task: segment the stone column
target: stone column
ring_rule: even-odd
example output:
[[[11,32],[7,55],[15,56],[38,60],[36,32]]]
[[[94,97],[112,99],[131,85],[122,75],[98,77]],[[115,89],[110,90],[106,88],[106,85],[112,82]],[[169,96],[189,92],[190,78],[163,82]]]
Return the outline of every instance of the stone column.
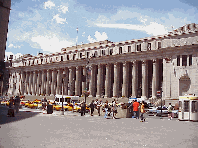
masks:
[[[114,64],[114,79],[113,92],[113,97],[120,97],[118,96],[119,90],[119,88],[118,90],[119,86],[119,79],[118,70],[118,66],[119,66],[117,62]]]
[[[110,89],[111,91],[110,86],[110,78],[111,80],[110,73],[110,65],[109,62],[106,66],[106,74],[105,87],[105,98],[110,97]]]
[[[36,71],[33,71],[33,84],[32,91],[32,95],[37,95],[35,94],[35,90],[36,78]]]
[[[158,63],[156,62],[159,62],[155,59],[154,61],[153,59],[153,71],[152,84],[152,98],[155,99],[158,97],[156,96],[157,94],[157,84],[158,70],[157,69]]]
[[[48,68],[47,72],[47,76],[46,89],[46,95],[49,96],[50,95],[50,91],[49,82],[51,79],[50,70]]]
[[[137,80],[138,82],[137,75],[137,61],[133,61],[132,75],[132,97],[135,98],[137,97]]]
[[[123,86],[122,90],[123,88],[123,92],[122,96],[126,97],[130,96],[128,94],[128,90],[129,84],[128,86],[129,72],[129,63],[128,62],[124,62],[123,65]]]
[[[74,81],[74,67],[71,67],[69,70],[69,87],[70,87],[69,91],[69,95],[74,95],[75,79]]]
[[[29,74],[26,70],[25,74],[26,72],[25,76],[26,74],[25,79],[25,94],[28,94],[28,89],[27,91],[29,80],[28,82]]]
[[[85,89],[86,91],[86,72],[87,74],[86,66],[83,66],[83,77],[85,77],[85,82],[82,82],[82,93]]]
[[[31,72],[30,71],[29,82],[28,94],[31,94],[32,92],[32,81],[33,73]]]
[[[148,76],[147,65],[148,65],[146,60],[144,61],[142,61],[142,98],[147,99],[148,94],[147,96],[148,93],[147,88],[148,88],[148,84],[147,80]]]
[[[69,71],[67,67],[64,69],[64,75],[63,73],[64,77],[63,76],[64,80],[63,89],[63,94],[66,95],[68,95],[68,85]]]
[[[22,78],[21,82],[22,80],[21,87],[21,94],[24,95],[25,85],[25,72],[22,71],[21,74]]]
[[[91,85],[90,90],[90,97],[94,97],[96,92],[95,85],[96,87],[96,65],[92,65],[91,68],[91,78],[90,87]]]
[[[58,69],[57,79],[57,83],[56,94],[61,95],[61,85],[62,81],[61,83],[62,77],[62,69]]]
[[[98,76],[97,89],[97,93],[96,97],[101,97],[102,93],[103,81],[104,83],[103,76],[104,72],[103,71],[103,66],[104,65],[100,64],[98,66]]]
[[[81,86],[80,88],[81,84],[80,86],[81,80],[81,68],[82,67],[78,66],[76,68],[76,76],[75,89],[75,94],[76,96],[80,96],[80,90]]]
[[[39,91],[40,93],[39,89],[40,91],[40,71],[38,71],[37,75],[38,73],[37,78],[37,84],[36,91],[36,95],[39,96],[40,95]]]
[[[41,84],[42,82],[41,87],[41,95],[44,96],[44,92],[45,78],[45,70],[42,70],[42,79]]]
[[[52,77],[51,90],[51,94],[54,95],[55,95],[55,86],[56,76],[55,78],[56,74],[55,75],[56,71],[54,68],[52,71]]]

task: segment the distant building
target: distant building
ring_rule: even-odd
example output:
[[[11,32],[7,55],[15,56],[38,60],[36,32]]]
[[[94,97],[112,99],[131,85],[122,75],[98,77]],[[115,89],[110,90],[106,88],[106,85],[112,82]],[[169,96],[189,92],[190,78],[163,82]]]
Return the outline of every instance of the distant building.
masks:
[[[0,96],[3,95],[3,90],[5,86],[5,84],[3,80],[4,80],[5,70],[5,65],[4,61],[5,55],[6,45],[8,29],[9,17],[11,4],[11,0],[0,0]]]
[[[89,88],[91,97],[100,97],[104,95],[104,97],[127,97],[140,98],[146,100],[150,99],[158,102],[158,92],[162,92],[162,98],[165,100],[178,99],[180,95],[190,94],[194,94],[198,95],[198,24],[191,23],[193,24],[188,24],[164,35],[154,36],[140,39],[136,39],[118,42],[103,41],[89,44],[85,44],[67,48],[63,48],[60,53],[47,54],[40,54],[36,56],[26,55],[17,59],[12,62],[12,67],[10,67],[9,89],[8,93],[13,95],[15,94],[45,96],[60,94],[61,95],[72,95],[81,96],[86,88]],[[90,83],[86,86],[84,76],[85,78],[89,66],[89,71]]]

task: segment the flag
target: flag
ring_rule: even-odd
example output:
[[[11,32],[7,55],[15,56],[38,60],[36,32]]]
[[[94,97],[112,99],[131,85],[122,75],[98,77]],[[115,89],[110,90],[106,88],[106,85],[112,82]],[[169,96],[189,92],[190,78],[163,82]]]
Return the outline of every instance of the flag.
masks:
[[[76,30],[77,32],[78,34],[78,26]]]

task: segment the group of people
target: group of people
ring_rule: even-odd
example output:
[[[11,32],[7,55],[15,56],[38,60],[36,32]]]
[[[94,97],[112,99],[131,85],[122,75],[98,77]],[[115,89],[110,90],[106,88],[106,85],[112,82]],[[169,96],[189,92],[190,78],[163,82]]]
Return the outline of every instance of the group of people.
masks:
[[[112,104],[111,106],[109,105],[107,99],[104,106],[102,109],[101,108],[103,104],[102,100],[95,99],[97,100],[93,101],[95,100],[92,100],[89,106],[88,107],[90,108],[90,112],[91,116],[93,116],[94,110],[95,109],[97,109],[98,115],[99,117],[101,114],[101,109],[103,112],[104,110],[105,114],[104,118],[107,118],[108,114],[111,114],[113,120],[114,118],[115,120],[116,113],[117,115],[117,110],[115,98],[113,102],[112,100]],[[82,102],[81,103],[81,116],[85,115],[86,109],[86,105],[84,101]]]
[[[141,114],[140,115],[140,121],[143,122],[145,121],[144,112],[145,114],[145,104],[143,100],[141,103],[137,102],[137,100],[133,100],[135,101],[132,101],[130,106],[128,107],[133,109],[133,116],[131,117],[138,119],[139,119],[139,109]]]

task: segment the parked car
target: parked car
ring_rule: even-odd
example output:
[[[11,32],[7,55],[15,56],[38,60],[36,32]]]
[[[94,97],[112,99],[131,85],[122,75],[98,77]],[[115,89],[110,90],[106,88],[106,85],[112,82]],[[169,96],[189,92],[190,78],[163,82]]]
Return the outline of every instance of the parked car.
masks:
[[[156,115],[157,116],[162,116],[167,117],[168,115],[168,108],[164,106],[162,106],[162,115],[161,112],[161,106],[159,106],[158,108],[157,106]]]
[[[157,111],[157,108],[152,106],[151,106],[147,108],[146,107],[145,111],[148,116],[152,116],[156,115]]]

